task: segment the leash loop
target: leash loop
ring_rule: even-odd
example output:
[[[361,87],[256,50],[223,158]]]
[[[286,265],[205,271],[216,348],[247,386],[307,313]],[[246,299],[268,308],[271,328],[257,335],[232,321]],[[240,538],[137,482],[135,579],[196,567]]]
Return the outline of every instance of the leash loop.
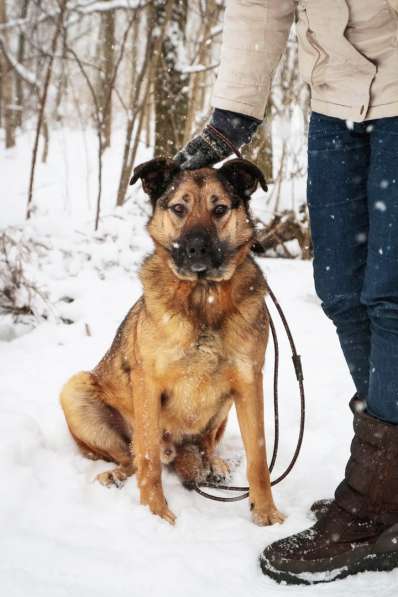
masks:
[[[271,482],[271,486],[275,486],[287,477],[293,468],[298,458],[302,445],[304,433],[305,421],[305,403],[304,378],[300,355],[297,352],[291,331],[283,311],[273,292],[268,285],[268,292],[280,316],[289,341],[292,352],[292,360],[294,367],[297,380],[299,385],[300,401],[300,423],[298,439],[294,453],[290,462],[283,473],[276,479]],[[241,486],[234,486],[222,485],[210,482],[204,482],[197,484],[193,484],[193,489],[199,494],[209,499],[222,502],[233,502],[245,499],[249,496],[249,487]],[[279,444],[279,403],[278,382],[279,360],[279,345],[274,323],[271,315],[266,304],[267,314],[269,318],[270,325],[274,346],[274,429],[275,427],[273,452],[269,469],[270,474],[274,467],[277,456]],[[202,487],[230,491],[240,491],[245,492],[239,496],[229,497],[216,496],[206,492],[201,489]]]
[[[268,289],[268,293],[272,300],[284,327],[290,346],[292,353],[292,360],[297,381],[299,386],[300,404],[300,422],[298,439],[294,453],[290,462],[283,473],[276,479],[271,482],[271,486],[276,485],[286,478],[293,468],[298,458],[302,445],[304,433],[305,421],[305,401],[304,378],[301,357],[297,352],[294,340],[288,323],[283,310],[276,297],[267,282]],[[276,330],[273,320],[266,303],[264,303],[269,321],[274,347],[274,376],[273,393],[274,415],[274,443],[272,456],[268,471],[271,473],[274,467],[278,453],[279,443],[279,394],[278,390],[279,370],[279,345]],[[231,486],[208,482],[204,482],[197,484],[193,484],[192,488],[200,495],[212,500],[222,502],[233,502],[245,499],[249,496],[249,487]],[[229,491],[241,491],[245,493],[232,497],[228,497],[212,495],[202,490],[203,487]],[[213,126],[209,124],[208,126],[231,150],[238,158],[242,158],[240,151],[217,129]]]

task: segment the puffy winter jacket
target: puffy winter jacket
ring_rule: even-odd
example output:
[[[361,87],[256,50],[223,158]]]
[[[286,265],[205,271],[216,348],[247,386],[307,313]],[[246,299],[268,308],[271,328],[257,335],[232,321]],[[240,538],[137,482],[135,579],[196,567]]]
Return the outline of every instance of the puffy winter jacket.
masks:
[[[312,110],[328,115],[359,122],[371,119],[398,115],[398,0],[226,0],[221,61],[213,95],[213,107],[242,113],[259,119],[263,118],[270,91],[273,75],[286,45],[293,21],[298,39],[300,72],[304,81],[310,86]]]

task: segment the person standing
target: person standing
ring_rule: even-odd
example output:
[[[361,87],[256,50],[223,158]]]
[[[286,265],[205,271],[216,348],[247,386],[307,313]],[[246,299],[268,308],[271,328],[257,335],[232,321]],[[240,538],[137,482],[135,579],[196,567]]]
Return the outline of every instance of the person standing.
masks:
[[[344,478],[337,488],[333,500],[322,500],[314,505],[318,520],[312,528],[269,545],[260,556],[262,572],[278,581],[293,584],[327,582],[366,570],[390,570],[398,565],[398,105],[398,0],[226,0],[221,60],[212,100],[213,109],[210,124],[174,156],[181,168],[193,169],[212,165],[231,155],[231,143],[237,147],[247,144],[264,118],[274,72],[284,51],[293,21],[298,39],[300,72],[311,91],[311,115],[309,128],[307,196],[314,250],[314,281],[325,313],[334,323],[344,356],[356,388],[356,394],[350,403],[354,418],[354,436]],[[215,132],[215,127],[229,143]]]

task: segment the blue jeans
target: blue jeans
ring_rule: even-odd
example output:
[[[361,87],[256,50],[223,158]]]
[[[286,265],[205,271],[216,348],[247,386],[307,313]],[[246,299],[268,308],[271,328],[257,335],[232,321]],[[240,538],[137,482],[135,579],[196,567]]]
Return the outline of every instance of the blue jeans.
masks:
[[[398,117],[385,118],[349,125],[343,120],[312,112],[310,124],[308,147],[309,152],[308,201],[314,249],[314,274],[316,290],[326,314],[334,323],[344,355],[359,396],[366,399],[369,414],[398,425]]]

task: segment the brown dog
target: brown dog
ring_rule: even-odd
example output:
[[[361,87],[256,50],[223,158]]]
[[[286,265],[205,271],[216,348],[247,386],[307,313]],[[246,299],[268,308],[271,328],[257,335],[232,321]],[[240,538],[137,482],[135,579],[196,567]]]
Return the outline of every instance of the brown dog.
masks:
[[[135,168],[132,184],[140,178],[152,202],[153,212],[147,227],[155,245],[155,251],[144,262],[140,272],[144,293],[120,325],[110,350],[92,372],[81,372],[71,378],[61,392],[61,402],[70,431],[85,456],[116,462],[118,467],[97,477],[104,484],[119,484],[136,471],[142,504],[148,505],[152,512],[174,524],[175,519],[166,502],[161,484],[161,462],[172,463],[184,482],[198,481],[210,471],[222,476],[229,468],[214,453],[223,432],[231,405],[235,404],[247,458],[247,472],[250,488],[250,505],[254,521],[262,526],[282,521],[283,517],[273,503],[264,439],[262,370],[269,329],[264,303],[267,286],[261,271],[250,256],[254,230],[247,203],[259,183],[266,188],[262,173],[252,164],[244,160],[230,160],[218,170],[210,168],[181,172],[173,161],[161,158],[149,161]]]

